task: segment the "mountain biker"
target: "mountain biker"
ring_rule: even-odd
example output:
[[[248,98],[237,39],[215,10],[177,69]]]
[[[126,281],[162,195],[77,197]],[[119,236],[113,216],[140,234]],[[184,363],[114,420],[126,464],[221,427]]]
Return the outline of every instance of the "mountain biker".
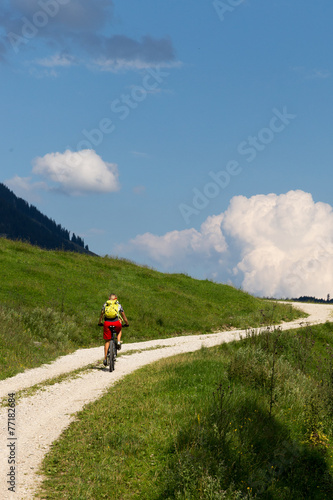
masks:
[[[119,302],[118,302],[116,294],[111,293],[108,299],[111,301],[116,301],[115,303],[118,309],[118,311],[114,318],[110,319],[105,317],[105,309],[107,305],[107,302],[105,302],[102,308],[99,320],[99,325],[103,325],[103,337],[105,342],[104,351],[104,358],[103,363],[105,367],[107,363],[107,355],[110,343],[111,337],[111,332],[108,326],[114,326],[117,334],[117,347],[120,351],[121,347],[122,325],[121,317],[125,323],[125,326],[129,326],[129,324],[126,316],[124,310]],[[104,323],[103,320],[103,315],[104,317]]]

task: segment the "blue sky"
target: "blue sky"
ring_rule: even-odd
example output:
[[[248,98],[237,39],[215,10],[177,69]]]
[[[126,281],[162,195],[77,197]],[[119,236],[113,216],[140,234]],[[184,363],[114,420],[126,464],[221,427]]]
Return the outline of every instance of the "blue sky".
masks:
[[[224,0],[219,1],[149,0],[143,2],[108,0],[4,0],[0,6],[1,121],[0,125],[2,180],[14,191],[71,231],[82,236],[91,250],[101,255],[119,255],[171,272],[186,272],[197,277],[232,283],[258,295],[323,295],[333,292],[333,280],[326,278],[332,259],[333,238],[331,173],[332,155],[332,24],[333,4],[327,0],[310,1]],[[249,232],[240,229],[244,223]]]

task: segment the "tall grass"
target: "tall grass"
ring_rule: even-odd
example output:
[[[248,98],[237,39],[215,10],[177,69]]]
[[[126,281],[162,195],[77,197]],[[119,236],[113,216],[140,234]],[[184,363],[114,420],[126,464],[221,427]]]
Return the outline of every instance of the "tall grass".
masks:
[[[61,313],[49,308],[21,309],[20,311],[0,305],[0,379],[4,379],[13,375],[25,369],[34,367],[47,362],[59,356],[73,351],[80,343],[80,331],[74,318],[68,317]]]
[[[333,466],[332,363],[333,325],[328,323],[310,329],[304,328],[296,332],[269,331],[255,337],[251,332],[241,341],[161,361],[131,375],[111,389],[105,397],[87,407],[64,434],[44,461],[43,472],[48,476],[43,485],[42,498],[87,499],[102,498],[125,499],[250,499],[329,499],[333,497]],[[299,363],[305,353],[307,363]]]

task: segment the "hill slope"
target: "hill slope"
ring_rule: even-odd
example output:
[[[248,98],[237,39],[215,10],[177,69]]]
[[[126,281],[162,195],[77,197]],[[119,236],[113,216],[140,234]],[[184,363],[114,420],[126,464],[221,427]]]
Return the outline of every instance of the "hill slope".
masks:
[[[0,292],[0,367],[2,378],[49,360],[80,347],[97,346],[102,344],[101,331],[97,326],[100,309],[110,291],[116,291],[129,319],[130,328],[125,331],[124,340],[129,341],[163,338],[187,333],[208,332],[240,327],[244,328],[290,320],[300,315],[289,305],[277,304],[259,299],[226,285],[196,280],[184,275],[165,274],[139,266],[127,261],[61,251],[46,251],[28,244],[0,238],[1,287]]]

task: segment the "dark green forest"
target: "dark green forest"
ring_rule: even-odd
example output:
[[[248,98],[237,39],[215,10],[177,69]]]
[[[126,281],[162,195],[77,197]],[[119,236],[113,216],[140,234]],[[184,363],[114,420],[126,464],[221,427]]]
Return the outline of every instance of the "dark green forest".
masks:
[[[4,184],[0,183],[0,236],[15,240],[22,240],[45,249],[59,249],[84,253],[90,253],[88,246],[84,244],[84,240],[80,237],[74,234],[70,235],[70,231],[64,228],[53,220],[43,214],[34,206],[30,204],[23,199],[18,197]]]

